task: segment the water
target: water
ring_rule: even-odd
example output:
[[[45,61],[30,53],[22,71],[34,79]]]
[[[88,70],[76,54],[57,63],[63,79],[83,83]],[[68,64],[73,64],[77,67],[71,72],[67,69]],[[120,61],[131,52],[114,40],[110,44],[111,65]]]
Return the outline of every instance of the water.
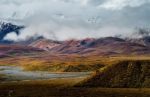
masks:
[[[40,79],[38,80],[45,79],[60,78],[73,78],[82,77],[86,77],[90,75],[90,72],[75,72],[59,73],[54,73],[42,71],[22,71],[24,70],[20,67],[14,66],[0,66],[0,74],[4,74],[5,75],[4,77],[5,81],[14,81],[29,80],[36,80]]]

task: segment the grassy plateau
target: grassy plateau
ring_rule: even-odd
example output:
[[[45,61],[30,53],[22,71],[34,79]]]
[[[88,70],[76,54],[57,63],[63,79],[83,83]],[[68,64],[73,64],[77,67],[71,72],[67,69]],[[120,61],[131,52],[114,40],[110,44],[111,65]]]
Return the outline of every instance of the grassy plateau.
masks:
[[[142,56],[138,57],[130,56],[124,56],[114,57],[116,56],[108,57],[100,57],[94,56],[90,57],[71,55],[73,56],[65,56],[61,57],[55,56],[47,57],[47,59],[42,57],[22,56],[10,58],[4,58],[0,60],[0,64],[3,65],[11,65],[20,66],[24,67],[24,70],[28,70],[37,71],[37,70],[54,72],[72,72],[89,71],[94,73],[89,77],[87,78],[62,78],[43,80],[35,80],[21,81],[5,82],[3,78],[4,75],[0,75],[0,97],[150,97],[150,57],[148,56]]]

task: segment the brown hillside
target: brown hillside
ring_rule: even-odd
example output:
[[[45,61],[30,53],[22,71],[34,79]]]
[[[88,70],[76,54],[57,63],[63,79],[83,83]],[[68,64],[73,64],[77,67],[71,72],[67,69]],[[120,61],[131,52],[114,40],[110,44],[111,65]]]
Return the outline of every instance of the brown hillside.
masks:
[[[125,61],[119,62],[116,64],[110,65],[106,67],[103,68],[103,71],[102,69],[90,78],[85,80],[76,86],[94,87],[110,87],[129,88],[146,87],[150,87],[150,61],[146,60],[142,60],[138,61],[134,60],[135,61]]]

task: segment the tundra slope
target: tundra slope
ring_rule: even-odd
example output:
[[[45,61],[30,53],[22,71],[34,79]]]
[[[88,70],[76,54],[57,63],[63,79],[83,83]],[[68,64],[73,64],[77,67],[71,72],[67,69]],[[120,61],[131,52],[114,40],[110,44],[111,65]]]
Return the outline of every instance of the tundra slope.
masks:
[[[121,61],[117,63],[111,65],[105,66],[107,67],[102,68],[98,71],[91,77],[83,81],[76,85],[76,86],[87,87],[105,87],[125,88],[150,88],[150,60],[128,60],[126,61]]]

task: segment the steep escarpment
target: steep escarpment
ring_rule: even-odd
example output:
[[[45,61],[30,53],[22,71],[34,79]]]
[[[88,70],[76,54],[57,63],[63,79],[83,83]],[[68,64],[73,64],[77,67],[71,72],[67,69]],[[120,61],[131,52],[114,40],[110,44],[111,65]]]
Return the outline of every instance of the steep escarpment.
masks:
[[[146,60],[142,60],[138,61],[125,61],[119,62],[116,64],[115,64],[105,67],[99,71],[98,71],[90,78],[85,80],[77,85],[77,86],[94,87],[110,87],[127,88],[133,88],[146,87],[150,87],[150,61]]]

